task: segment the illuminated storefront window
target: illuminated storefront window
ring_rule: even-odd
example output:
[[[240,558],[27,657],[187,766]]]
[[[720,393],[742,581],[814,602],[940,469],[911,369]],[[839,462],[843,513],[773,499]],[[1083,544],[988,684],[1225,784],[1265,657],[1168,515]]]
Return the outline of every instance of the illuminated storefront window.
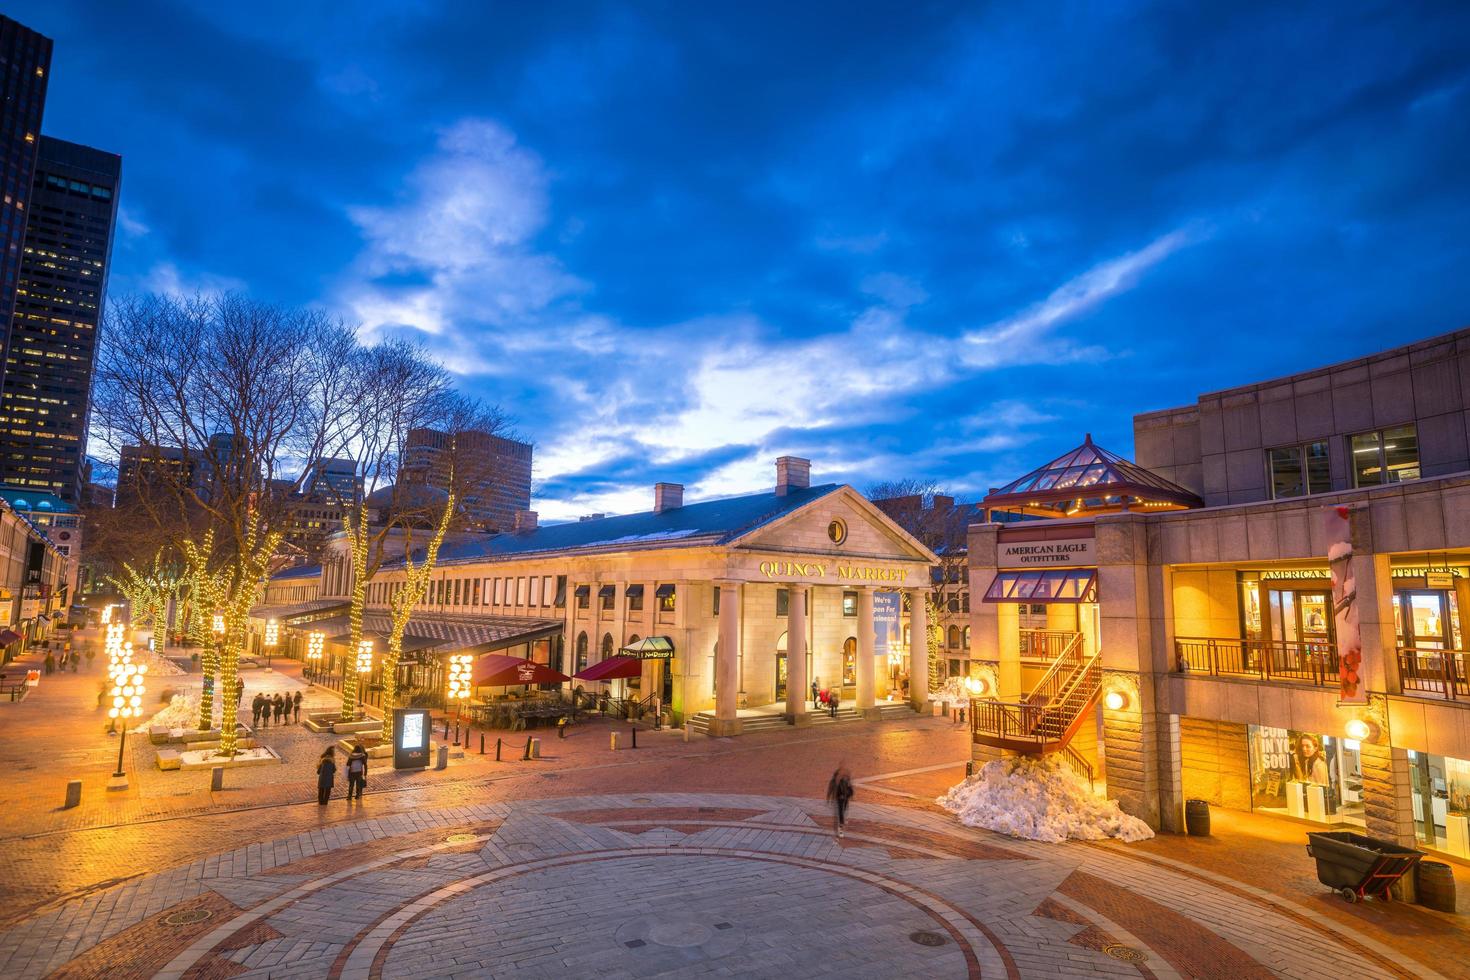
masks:
[[[1248,727],[1252,809],[1326,823],[1365,824],[1362,798],[1363,784],[1359,746],[1355,741],[1307,732],[1253,725]]]
[[[1470,761],[1432,755],[1410,750],[1408,754],[1411,772],[1412,806],[1416,837],[1424,845],[1462,857],[1470,857]]]

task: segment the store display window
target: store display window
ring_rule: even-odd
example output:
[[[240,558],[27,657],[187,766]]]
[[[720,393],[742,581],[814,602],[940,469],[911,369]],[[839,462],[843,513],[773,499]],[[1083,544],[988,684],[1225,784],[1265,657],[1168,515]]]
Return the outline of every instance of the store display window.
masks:
[[[1291,816],[1323,823],[1343,823],[1364,826],[1360,746],[1356,741],[1312,733],[1265,726],[1248,726],[1252,806],[1254,810]]]
[[[1458,856],[1470,858],[1470,761],[1432,755],[1410,750],[1408,754],[1410,764],[1412,804],[1416,835],[1421,844]]]

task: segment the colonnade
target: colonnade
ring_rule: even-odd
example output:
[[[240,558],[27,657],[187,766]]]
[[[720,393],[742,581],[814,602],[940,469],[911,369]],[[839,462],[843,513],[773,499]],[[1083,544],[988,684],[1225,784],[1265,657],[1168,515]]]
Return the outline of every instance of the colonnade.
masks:
[[[741,605],[743,581],[719,579],[719,622],[714,671],[716,707],[712,735],[739,735],[738,699],[742,645]],[[813,586],[789,583],[787,608],[786,693],[785,714],[793,724],[802,725],[808,713],[810,679],[807,675],[808,594]],[[874,586],[843,584],[843,590],[858,593],[857,659],[856,666],[856,709],[867,717],[876,714],[876,678],[874,620]],[[904,589],[910,608],[909,661],[910,701],[918,708],[927,700],[928,661],[927,638],[927,604],[924,589]]]

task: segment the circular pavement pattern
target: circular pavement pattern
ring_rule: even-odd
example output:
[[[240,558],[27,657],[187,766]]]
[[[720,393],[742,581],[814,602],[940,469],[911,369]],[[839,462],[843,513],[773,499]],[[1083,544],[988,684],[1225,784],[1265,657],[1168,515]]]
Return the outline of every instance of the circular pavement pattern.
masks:
[[[827,811],[816,801],[764,797],[664,794],[483,804],[332,825],[282,841],[252,845],[80,899],[0,933],[0,974],[9,977],[392,977],[577,976],[926,977],[1178,976],[1415,977],[1432,975],[1420,965],[1300,905],[1116,846],[1031,844],[959,827],[948,816],[912,808],[856,805],[845,838],[835,839]]]

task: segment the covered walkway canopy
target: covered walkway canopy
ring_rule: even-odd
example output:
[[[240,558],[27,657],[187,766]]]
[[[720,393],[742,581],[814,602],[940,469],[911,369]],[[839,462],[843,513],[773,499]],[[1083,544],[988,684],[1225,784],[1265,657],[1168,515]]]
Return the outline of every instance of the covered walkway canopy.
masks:
[[[403,652],[436,650],[487,653],[550,637],[562,632],[562,623],[557,620],[533,619],[514,617],[483,617],[467,618],[414,614],[410,619],[403,638]],[[309,623],[292,624],[287,628],[300,633],[322,632],[329,643],[346,644],[350,635],[349,616],[338,616]],[[363,617],[364,634],[385,649],[391,629],[390,616],[370,612]]]
[[[349,609],[350,604],[348,599],[319,599],[306,602],[288,604],[258,605],[251,608],[248,616],[253,619],[266,620],[273,619],[282,624],[290,624],[292,620],[302,617]]]
[[[1193,493],[1093,443],[1089,433],[1082,445],[1003,487],[993,490],[980,504],[988,513],[999,512],[1047,518],[1082,517],[1132,510],[1146,512],[1203,507],[1203,501]]]

